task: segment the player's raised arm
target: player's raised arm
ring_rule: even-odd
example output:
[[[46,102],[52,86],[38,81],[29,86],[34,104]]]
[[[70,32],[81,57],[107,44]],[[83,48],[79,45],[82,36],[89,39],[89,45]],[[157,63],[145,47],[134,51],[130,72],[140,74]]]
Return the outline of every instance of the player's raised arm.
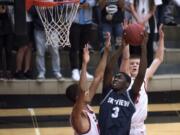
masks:
[[[124,45],[124,50],[123,48],[121,63],[120,68],[120,72],[123,72],[128,74],[129,75],[130,75],[129,66],[129,60],[130,56],[129,49],[129,45]],[[124,42],[123,39],[122,42]],[[126,44],[125,42],[124,44]]]
[[[124,45],[120,45],[120,47],[113,53],[111,57],[108,61],[107,65],[105,69],[104,77],[103,82],[103,91],[105,87],[106,88],[110,86],[112,81],[113,73],[114,68],[117,62],[117,60],[119,57],[120,56],[121,56],[123,48],[124,48]]]
[[[135,101],[137,97],[139,94],[140,89],[142,84],[144,80],[145,75],[147,67],[147,58],[146,54],[147,56],[147,51],[146,47],[148,38],[148,35],[145,31],[143,36],[144,36],[143,42],[141,46],[141,51],[140,64],[138,73],[136,78],[135,79],[135,80],[132,87],[133,100]]]
[[[79,83],[80,87],[83,91],[88,90],[87,81],[87,75],[86,77],[87,70],[87,66],[89,62],[90,59],[88,47],[86,44],[83,50],[83,59],[81,72],[80,77],[80,82]]]
[[[85,48],[83,50],[83,60],[81,73],[80,77],[79,88],[79,93],[72,111],[71,118],[71,120],[73,127],[77,133],[81,134],[87,132],[90,127],[89,119],[87,115],[83,110],[86,103],[85,103],[88,95],[86,92],[88,93],[87,86],[87,79],[86,74],[87,70],[87,66],[90,59],[89,53],[87,45],[85,45]]]
[[[125,39],[126,33],[124,32],[123,31],[122,44],[124,46],[122,54],[121,63],[120,68],[120,72],[123,72],[128,74],[129,75],[130,75],[129,66],[129,61],[130,57],[129,46],[126,42]],[[123,26],[123,30],[124,30],[128,27],[128,23],[125,19],[124,22],[122,26]]]
[[[157,69],[163,61],[164,57],[164,33],[162,29],[162,25],[163,26],[161,23],[159,30],[159,37],[160,35],[158,45],[159,45],[156,51],[155,57],[152,63],[148,69],[147,68],[145,79],[147,83],[151,77],[152,79],[152,77],[156,71]]]
[[[71,122],[74,129],[77,133],[82,134],[88,131],[90,127],[89,119],[86,113],[86,112],[83,111],[83,109],[85,105],[85,101],[86,91],[85,91],[81,89],[79,89],[79,93],[72,111],[71,116]]]
[[[103,56],[102,56],[96,69],[94,74],[94,78],[90,86],[89,91],[89,95],[91,101],[93,97],[96,92],[97,89],[99,85],[102,81],[104,75],[105,69],[107,62],[108,56],[110,51],[111,45],[111,37],[109,31],[107,34],[106,32],[107,39],[106,37],[104,52],[103,51]]]

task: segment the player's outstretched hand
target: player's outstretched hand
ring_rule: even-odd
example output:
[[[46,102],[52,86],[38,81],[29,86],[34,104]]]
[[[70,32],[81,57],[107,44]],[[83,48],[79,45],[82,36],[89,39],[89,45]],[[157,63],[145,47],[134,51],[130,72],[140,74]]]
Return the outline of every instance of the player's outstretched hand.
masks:
[[[108,31],[105,35],[106,40],[105,43],[105,49],[106,51],[110,51],[111,47],[111,36],[109,32]]]
[[[83,50],[83,62],[87,64],[88,63],[90,59],[89,52],[88,44],[86,44]]]
[[[129,24],[127,20],[124,20],[122,24],[120,25],[122,25],[122,29],[125,30],[128,26]]]

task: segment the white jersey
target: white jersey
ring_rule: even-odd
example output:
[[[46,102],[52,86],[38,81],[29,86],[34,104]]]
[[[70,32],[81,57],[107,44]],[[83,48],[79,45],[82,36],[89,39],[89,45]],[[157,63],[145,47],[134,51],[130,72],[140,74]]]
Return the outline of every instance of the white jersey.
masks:
[[[79,134],[75,132],[75,135],[100,135],[98,125],[98,121],[95,114],[89,105],[86,107],[89,109],[84,110],[86,113],[89,119],[90,125],[90,129],[86,132],[88,133],[80,134]]]
[[[139,95],[137,99],[137,102],[135,102],[135,106],[136,110],[132,117],[131,122],[131,128],[139,129],[138,128],[138,127],[141,128],[145,128],[144,121],[145,120],[147,116],[148,102],[148,98],[145,87],[145,83],[144,81],[141,87],[141,91],[140,89]],[[131,79],[131,86],[134,82],[134,79]]]

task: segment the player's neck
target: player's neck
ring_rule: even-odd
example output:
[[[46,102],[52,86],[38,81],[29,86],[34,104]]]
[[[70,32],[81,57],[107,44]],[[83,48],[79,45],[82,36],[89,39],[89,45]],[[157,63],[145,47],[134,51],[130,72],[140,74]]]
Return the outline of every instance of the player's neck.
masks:
[[[128,89],[126,88],[123,89],[118,91],[115,91],[119,94],[125,93],[124,92]]]

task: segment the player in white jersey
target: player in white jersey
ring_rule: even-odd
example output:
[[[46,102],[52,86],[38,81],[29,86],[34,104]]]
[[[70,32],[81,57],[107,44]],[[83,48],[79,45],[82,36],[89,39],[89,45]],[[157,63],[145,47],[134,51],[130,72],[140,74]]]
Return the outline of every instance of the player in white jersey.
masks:
[[[89,52],[87,47],[84,48],[83,53],[83,60],[81,72],[80,76],[80,80],[79,84],[73,84],[69,86],[66,90],[66,96],[75,103],[75,104],[72,111],[70,119],[71,123],[72,126],[75,132],[75,135],[99,135],[99,131],[96,117],[94,113],[89,105],[97,89],[103,78],[106,65],[110,49],[110,35],[108,32],[107,35],[106,43],[103,55],[95,71],[94,78],[89,88],[87,86],[87,78],[86,74],[87,70],[87,65],[90,59]]]
[[[130,135],[146,135],[146,130],[144,122],[147,116],[148,102],[148,97],[146,92],[149,80],[150,80],[156,71],[157,69],[163,61],[164,53],[164,33],[162,30],[162,24],[159,29],[160,38],[159,39],[159,45],[156,51],[156,54],[154,59],[152,63],[149,68],[147,68],[144,80],[144,82],[141,88],[139,96],[135,105],[136,109],[136,111],[133,115],[131,122],[131,126]],[[138,57],[129,56],[129,47],[128,45],[126,49],[124,49],[121,67],[120,66],[120,71],[123,71],[127,73],[131,76],[132,80],[132,84],[135,77],[136,77],[139,69],[139,65],[140,61],[139,57]],[[128,58],[130,57],[130,59]]]
[[[132,117],[131,122],[131,126],[130,135],[145,135],[146,133],[146,129],[144,124],[144,120],[145,120],[147,116],[148,102],[148,97],[146,92],[145,83],[146,82],[144,82],[141,87],[141,89],[139,93],[139,98],[138,96],[136,103],[135,101],[135,106],[136,110]],[[131,81],[132,83],[133,85],[134,79],[133,77]]]
[[[94,112],[91,107],[92,106],[87,105],[87,109],[86,107],[83,111],[84,114],[85,112],[85,116],[86,114],[89,120],[89,127],[91,127],[87,130],[88,131],[81,134],[80,131],[76,131],[76,130],[78,130],[73,127],[75,131],[75,134],[76,135],[81,135],[79,134],[84,135],[99,135],[99,132],[98,121]]]

